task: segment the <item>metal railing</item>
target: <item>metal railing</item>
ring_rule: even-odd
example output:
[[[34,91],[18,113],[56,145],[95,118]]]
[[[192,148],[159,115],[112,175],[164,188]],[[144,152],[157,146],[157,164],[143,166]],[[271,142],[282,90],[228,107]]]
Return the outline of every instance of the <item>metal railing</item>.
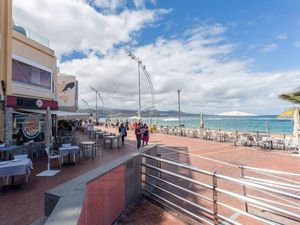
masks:
[[[49,40],[43,36],[27,27],[16,21],[13,21],[12,29],[33,40],[49,48]]]
[[[290,224],[296,224],[300,222],[300,209],[299,205],[300,201],[300,185],[279,181],[270,180],[263,178],[245,175],[246,170],[252,173],[259,172],[259,174],[263,173],[292,176],[300,179],[300,174],[249,167],[240,167],[241,171],[241,177],[237,178],[215,173],[186,164],[153,156],[142,154],[142,191],[146,194],[163,204],[176,209],[194,220],[203,222],[209,224],[219,224],[223,223],[232,224],[243,224],[234,220],[228,214],[228,210],[247,218],[251,224],[259,223],[268,224],[286,224],[285,219]],[[191,185],[202,188],[202,193],[189,189]],[[196,199],[200,199],[210,204],[199,204]],[[184,181],[187,186],[181,186],[179,181]],[[183,169],[185,174],[188,172],[190,176],[180,174]],[[192,177],[202,177],[201,181]],[[179,205],[178,201],[184,203]],[[248,210],[251,205],[251,212]],[[242,186],[242,191],[238,192]],[[245,206],[243,210],[243,203]]]

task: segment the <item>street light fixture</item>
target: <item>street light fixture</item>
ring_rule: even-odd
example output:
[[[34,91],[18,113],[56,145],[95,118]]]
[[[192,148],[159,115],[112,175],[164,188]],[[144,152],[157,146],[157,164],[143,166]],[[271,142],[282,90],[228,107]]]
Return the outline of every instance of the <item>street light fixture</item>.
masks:
[[[97,97],[98,95],[101,100],[104,108],[103,100],[101,96],[99,91],[94,88],[95,87],[90,86],[91,90],[95,92],[96,96],[96,123],[98,126],[98,108],[97,101],[98,99]]]
[[[141,120],[142,115],[141,114],[142,110],[141,109],[141,99],[140,82],[140,69],[142,69],[147,79],[150,86],[152,98],[152,102],[153,112],[155,109],[155,95],[153,85],[149,74],[147,70],[146,69],[146,65],[143,64],[141,60],[137,57],[130,51],[127,49],[125,49],[125,51],[128,55],[132,59],[136,61],[138,65],[138,116]]]
[[[85,112],[87,115],[87,109],[90,108],[88,102],[86,100],[82,99],[81,100],[85,103],[86,107]]]

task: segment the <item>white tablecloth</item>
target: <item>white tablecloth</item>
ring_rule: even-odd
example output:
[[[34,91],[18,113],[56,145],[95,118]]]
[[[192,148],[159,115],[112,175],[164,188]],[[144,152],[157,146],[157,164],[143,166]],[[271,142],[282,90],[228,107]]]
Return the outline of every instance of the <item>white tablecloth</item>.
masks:
[[[0,164],[0,177],[10,176],[21,175],[29,175],[31,171],[32,168],[33,170],[33,165],[31,160],[29,159],[21,159],[23,160],[13,161],[15,160],[7,161],[1,161]]]
[[[80,149],[79,146],[71,146],[69,147],[60,147],[59,149],[59,153],[61,156],[65,156],[69,154],[78,154],[80,153]]]

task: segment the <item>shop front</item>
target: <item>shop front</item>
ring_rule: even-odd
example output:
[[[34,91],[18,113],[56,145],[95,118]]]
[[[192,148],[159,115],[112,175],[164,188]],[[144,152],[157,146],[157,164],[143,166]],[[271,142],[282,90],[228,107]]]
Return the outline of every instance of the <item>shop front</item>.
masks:
[[[6,121],[6,137],[8,139],[10,135],[9,144],[13,144],[20,145],[25,142],[32,141],[43,141],[45,134],[45,113],[47,106],[52,110],[57,110],[57,102],[55,101],[36,99],[27,98],[12,96],[8,96],[7,100]],[[55,115],[53,115],[51,119],[55,120]],[[53,128],[53,132],[55,135],[55,128]],[[35,110],[40,110],[37,112],[33,111]],[[54,125],[56,124],[53,120]]]

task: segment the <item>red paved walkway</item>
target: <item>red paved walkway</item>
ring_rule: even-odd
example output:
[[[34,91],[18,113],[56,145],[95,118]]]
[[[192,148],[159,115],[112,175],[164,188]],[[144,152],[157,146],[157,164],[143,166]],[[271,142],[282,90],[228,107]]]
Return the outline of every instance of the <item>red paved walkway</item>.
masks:
[[[235,147],[231,144],[225,143],[220,143],[182,137],[178,137],[161,134],[151,134],[150,141],[160,146],[159,150],[165,158],[170,158],[191,164],[207,170],[229,175],[234,176],[240,176],[240,171],[236,169],[235,165],[245,165],[286,171],[300,173],[300,157],[289,154],[285,154],[272,152],[259,151],[253,148]],[[98,167],[115,159],[131,151],[136,151],[133,133],[129,131],[128,139],[132,139],[133,141],[128,140],[126,146],[121,150],[105,151],[103,158],[99,157],[94,160],[82,160],[78,166],[72,166],[62,167],[62,171],[54,177],[37,177],[34,175],[46,169],[46,159],[42,159],[38,161],[33,161],[34,165],[34,169],[28,183],[23,185],[21,190],[14,190],[0,193],[0,225],[26,225],[30,224],[37,219],[43,216],[44,206],[44,193],[45,191],[69,180],[77,176],[81,175],[94,168]],[[23,180],[23,177],[18,177],[17,181]],[[192,177],[197,178],[196,174],[190,174]],[[165,222],[161,222],[156,224],[165,224]],[[245,219],[240,216],[239,219]]]
[[[159,146],[159,150],[163,158],[171,159],[192,165],[205,170],[238,178],[241,176],[241,171],[237,166],[248,166],[267,169],[277,170],[295,173],[300,173],[300,156],[288,152],[280,151],[266,151],[251,147],[245,147],[241,146],[237,147],[230,143],[223,143],[211,141],[207,141],[194,138],[189,138],[153,133],[150,138],[150,142]],[[190,177],[208,184],[212,183],[212,178],[182,169],[175,168],[167,165],[163,165],[164,168],[168,168],[175,173]],[[167,180],[182,186],[211,198],[212,194],[209,190],[198,187],[168,176],[162,176]],[[242,195],[242,187],[228,182],[219,181],[218,186]],[[244,210],[244,203],[220,194],[219,200],[225,203],[229,203],[239,209]],[[180,192],[181,196],[208,208],[212,209],[211,203],[199,198]],[[244,224],[254,224],[254,222],[240,215],[235,219]],[[234,216],[232,211],[223,208],[220,212],[227,217]],[[250,171],[247,175],[254,175],[261,178],[270,179],[270,177],[265,175],[255,173]],[[258,197],[264,197],[265,194],[247,189],[249,195],[255,193]],[[134,135],[131,130],[127,138],[132,140],[131,144],[135,146]],[[300,184],[300,177],[291,177],[285,177]],[[263,212],[251,208],[252,211],[262,215]],[[296,224],[289,221],[289,222],[282,220],[282,224]],[[300,201],[293,200],[295,205],[300,204]],[[165,185],[166,189],[171,189],[169,185]],[[274,198],[268,196],[268,199],[275,200]],[[109,128],[111,131],[116,129]]]

